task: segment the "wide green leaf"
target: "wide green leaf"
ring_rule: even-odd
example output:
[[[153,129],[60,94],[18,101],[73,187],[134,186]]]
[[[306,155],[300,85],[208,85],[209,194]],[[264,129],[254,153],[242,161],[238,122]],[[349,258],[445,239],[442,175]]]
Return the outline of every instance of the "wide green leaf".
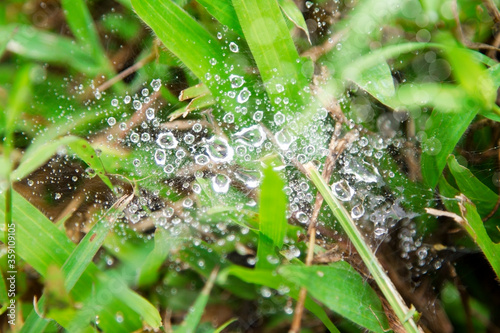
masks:
[[[389,328],[387,320],[379,298],[366,281],[347,263],[343,261],[339,261],[328,266],[302,266],[290,265],[284,266],[279,269],[279,273],[288,280],[302,287],[306,288],[310,295],[322,303],[335,312],[361,326],[374,332],[384,332]]]
[[[464,108],[455,112],[443,112],[437,109],[433,111],[426,124],[426,132],[427,138],[423,143],[423,150],[421,159],[422,169],[422,175],[427,185],[432,188],[435,187],[446,164],[446,160],[448,156],[453,150],[467,128],[478,112],[478,108],[474,102],[466,99],[466,104],[462,106]]]
[[[469,169],[459,164],[455,156],[451,155],[448,158],[448,166],[461,192],[476,205],[478,213],[482,216],[485,216],[493,210],[498,200],[498,195],[487,186],[480,181]]]
[[[289,294],[293,299],[298,299],[299,295],[299,288],[279,274],[276,274],[275,271],[264,269],[251,269],[239,266],[233,265],[219,273],[219,281],[224,282],[227,278],[227,276],[231,275],[235,276],[244,281],[251,283],[269,287],[278,290],[284,287],[289,289]],[[339,332],[338,330],[321,307],[309,297],[306,297],[305,303],[305,307],[320,319],[330,332]]]

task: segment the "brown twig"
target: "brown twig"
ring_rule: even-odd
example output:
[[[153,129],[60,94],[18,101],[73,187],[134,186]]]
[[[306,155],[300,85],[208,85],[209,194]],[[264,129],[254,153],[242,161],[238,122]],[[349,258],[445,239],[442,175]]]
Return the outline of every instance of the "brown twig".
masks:
[[[141,68],[148,63],[152,61],[156,58],[156,54],[157,53],[153,52],[151,54],[144,58],[139,61],[138,62],[122,71],[112,78],[100,85],[97,89],[99,92],[103,92],[116,83],[122,80],[126,77],[135,72]]]

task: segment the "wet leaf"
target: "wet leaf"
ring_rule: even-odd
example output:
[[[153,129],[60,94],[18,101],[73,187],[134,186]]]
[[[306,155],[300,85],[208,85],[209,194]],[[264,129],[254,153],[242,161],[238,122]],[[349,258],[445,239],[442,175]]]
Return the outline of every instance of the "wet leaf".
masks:
[[[288,98],[291,104],[303,105],[304,97],[306,93],[302,90],[308,83],[306,79],[302,74],[298,65],[299,61],[299,56],[292,40],[277,1],[237,0],[233,0],[233,4],[250,49],[259,69],[260,74],[271,100],[275,101],[276,97]]]
[[[292,265],[284,266],[279,269],[279,273],[288,280],[302,287],[306,288],[310,295],[322,303],[335,312],[361,326],[374,332],[382,332],[389,327],[388,322],[380,301],[376,294],[369,285],[350,265],[343,261],[339,261],[328,266],[296,266]]]
[[[454,112],[442,112],[441,110],[435,109],[427,121],[426,128],[427,139],[423,143],[423,151],[421,159],[421,165],[422,175],[427,185],[432,188],[436,186],[440,176],[446,164],[446,160],[448,156],[453,150],[467,128],[478,112],[478,108],[473,101],[467,100],[462,110],[457,110]]]
[[[288,293],[292,298],[297,299],[299,294],[299,288],[280,275],[271,270],[261,269],[250,269],[233,265],[219,273],[219,278],[223,283],[228,276],[231,275],[235,276],[244,281],[251,283],[269,287],[278,290],[284,287],[289,289]],[[339,332],[338,330],[321,307],[309,297],[306,297],[305,303],[305,307],[320,319],[330,332]]]
[[[363,89],[369,93],[374,97],[383,103],[391,99],[395,94],[394,82],[392,76],[389,66],[385,61],[381,61],[376,65],[368,69],[361,72],[350,71],[346,74],[346,78],[351,80],[357,84]]]
[[[235,11],[232,4],[231,0],[219,0],[216,2],[208,0],[197,0],[197,2],[204,6],[208,12],[222,24],[225,25],[239,35],[243,37],[243,33]]]
[[[311,43],[309,31],[308,29],[302,13],[294,2],[293,0],[279,0],[278,2],[280,6],[284,13],[287,17],[294,25],[305,33],[310,44]]]
[[[498,199],[498,195],[485,185],[467,168],[459,164],[454,155],[450,155],[448,158],[448,166],[461,192],[476,205],[478,213],[483,217],[492,211],[495,206]]]
[[[183,101],[196,98],[202,96],[206,95],[210,93],[209,89],[202,83],[196,85],[183,90],[180,94],[179,97],[179,101]]]

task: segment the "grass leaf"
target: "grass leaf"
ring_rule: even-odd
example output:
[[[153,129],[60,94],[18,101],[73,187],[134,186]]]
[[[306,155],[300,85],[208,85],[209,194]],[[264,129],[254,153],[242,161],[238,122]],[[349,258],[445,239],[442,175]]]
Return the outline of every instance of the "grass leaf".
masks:
[[[216,1],[204,0],[197,0],[197,2],[204,6],[207,11],[216,19],[222,24],[226,26],[233,31],[239,35],[243,37],[243,33],[232,4],[231,0],[220,0]]]
[[[240,0],[233,0],[233,4],[246,39],[260,72],[261,77],[272,102],[275,103],[277,97],[282,98],[288,98],[291,107],[302,106],[306,99],[306,93],[302,90],[308,84],[307,79],[301,73],[300,59],[278,4],[276,1]],[[279,108],[284,107],[276,103]]]
[[[395,90],[394,83],[389,65],[384,61],[382,61],[370,68],[363,71],[349,71],[346,77],[356,83],[364,90],[383,103],[391,99],[395,94]]]
[[[469,169],[459,164],[454,155],[450,155],[448,158],[448,166],[461,192],[475,204],[480,215],[485,216],[492,211],[495,206],[498,199],[498,195],[488,187],[481,182]]]
[[[355,323],[371,331],[382,333],[389,327],[388,322],[379,299],[376,294],[369,285],[349,264],[343,261],[341,261],[325,266],[306,266],[290,265],[284,266],[279,269],[279,273],[288,280],[302,287],[306,288],[310,295],[325,305],[332,310]]]
[[[303,15],[293,0],[277,0],[283,12],[287,17],[294,25],[305,33],[310,44],[311,43],[310,34]]]
[[[467,100],[462,110],[458,110],[454,112],[444,112],[436,108],[427,121],[426,128],[427,139],[423,143],[423,151],[421,159],[422,166],[421,169],[424,180],[429,187],[434,188],[437,184],[440,176],[446,164],[446,160],[448,156],[453,150],[467,128],[477,114],[478,109],[474,102]]]

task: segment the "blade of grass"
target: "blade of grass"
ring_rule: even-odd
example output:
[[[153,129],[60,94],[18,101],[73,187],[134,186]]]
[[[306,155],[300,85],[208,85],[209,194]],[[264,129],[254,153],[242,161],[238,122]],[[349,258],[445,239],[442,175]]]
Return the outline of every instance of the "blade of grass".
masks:
[[[459,164],[454,155],[449,155],[447,164],[461,192],[475,204],[478,212],[481,216],[485,216],[492,211],[495,206],[498,199],[498,195],[478,179],[476,177],[469,169]]]
[[[287,200],[285,193],[283,192],[284,182],[269,164],[263,171],[264,176],[261,188],[259,205],[259,217],[260,221],[259,226],[260,233],[257,254],[257,268],[272,268],[276,265],[269,262],[277,257],[276,248],[281,249],[288,226],[286,218]],[[279,262],[276,259],[276,264]]]
[[[302,107],[307,101],[307,93],[303,90],[308,84],[307,80],[301,73],[300,59],[278,4],[276,1],[240,0],[233,0],[234,7],[247,42],[259,69],[262,80],[273,104],[280,109],[290,112],[291,108]],[[276,98],[288,98],[290,104],[286,105],[277,102]]]
[[[356,249],[375,280],[380,289],[393,309],[404,328],[410,333],[423,331],[415,323],[408,308],[392,282],[387,275],[385,271],[357,228],[357,227],[347,211],[337,198],[333,194],[313,164],[310,162],[304,166],[310,178],[320,192]]]
[[[68,65],[80,72],[90,75],[94,75],[98,73],[99,67],[98,63],[87,53],[81,50],[80,46],[76,45],[72,40],[53,33],[36,29],[30,26],[22,25],[7,25],[0,28],[0,35],[8,36],[12,35],[6,46],[8,51],[12,52],[26,58],[49,63]]]
[[[383,333],[389,326],[388,322],[383,310],[382,304],[376,294],[366,282],[347,262],[340,261],[326,266],[307,266],[289,265],[281,267],[278,272],[288,280],[300,286],[306,287],[310,295],[335,312],[357,324],[371,331],[376,332]]]
[[[211,273],[208,280],[205,285],[192,308],[189,310],[188,314],[181,325],[175,330],[175,333],[194,333],[199,323],[206,305],[208,301],[210,294],[212,288],[217,277],[218,269],[219,268],[215,268]]]
[[[482,251],[496,274],[498,279],[500,279],[500,244],[496,244],[491,240],[486,231],[483,223],[476,209],[476,206],[464,196],[460,194],[458,203],[463,220],[458,223],[467,231],[467,232]]]
[[[22,158],[19,165],[17,169],[12,172],[11,177],[11,181],[18,181],[24,178],[44,164],[54,155],[61,146],[65,146],[80,139],[74,136],[66,136],[53,141],[49,141],[45,142],[39,147],[34,147],[37,149],[33,149],[33,146],[29,146]]]
[[[132,200],[134,196],[133,194],[124,196],[117,200],[115,204],[109,209],[105,216],[95,223],[94,227],[90,230],[73,251],[64,264],[62,268],[62,271],[65,277],[64,286],[67,291],[72,290],[76,283],[93,259],[98,250],[100,249],[108,233],[113,226],[118,214],[122,212]]]
[[[310,35],[304,17],[302,13],[294,2],[293,0],[277,0],[283,12],[287,17],[294,25],[305,33],[310,44],[311,42]]]
[[[299,295],[299,288],[285,279],[280,275],[275,273],[273,270],[259,269],[250,269],[239,266],[233,265],[220,272],[219,279],[223,284],[228,275],[232,275],[246,282],[269,287],[278,290],[284,286],[288,287],[290,291],[288,293],[293,299],[298,299]],[[313,313],[316,317],[320,319],[330,332],[339,333],[339,331],[330,319],[321,306],[320,306],[309,297],[307,297],[304,304],[307,309]]]
[[[227,26],[228,28],[232,30],[240,36],[244,36],[235,11],[232,4],[231,0],[219,0],[215,2],[208,0],[197,0],[197,2],[204,6],[207,11],[216,19],[222,24]]]
[[[75,152],[77,156],[85,162],[101,179],[112,191],[114,191],[114,187],[110,180],[107,176],[103,165],[96,152],[89,142],[81,138],[76,139],[78,140],[73,140],[68,143],[68,146]]]
[[[110,288],[99,281],[106,278],[107,274],[100,273],[94,264],[90,263],[88,269],[84,272],[71,292],[72,297],[78,302],[88,302],[93,299],[91,292],[92,286],[96,285],[95,294],[104,296],[95,298],[94,304],[99,305],[90,308],[93,312],[87,311],[83,313],[86,325],[97,314],[106,325],[102,326],[103,331],[117,331],[116,324],[121,327],[118,331],[133,331],[139,328],[141,324],[140,317],[147,319],[148,326],[159,327],[161,319],[157,310],[147,301],[127,287],[115,288]],[[37,209],[14,191],[13,200],[13,215],[16,221],[17,252],[20,257],[41,275],[45,277],[49,266],[54,264],[61,268],[76,246],[67,238],[64,232],[60,230]],[[114,291],[122,297],[135,299],[134,303],[126,303],[115,296],[109,297],[110,290]],[[123,312],[123,323],[116,323],[116,312]],[[0,209],[0,218],[5,218],[4,205]],[[0,197],[0,202],[5,202],[5,192]],[[36,325],[43,324],[39,321],[32,320]],[[4,241],[3,234],[0,240]],[[136,300],[142,299],[142,303]]]

